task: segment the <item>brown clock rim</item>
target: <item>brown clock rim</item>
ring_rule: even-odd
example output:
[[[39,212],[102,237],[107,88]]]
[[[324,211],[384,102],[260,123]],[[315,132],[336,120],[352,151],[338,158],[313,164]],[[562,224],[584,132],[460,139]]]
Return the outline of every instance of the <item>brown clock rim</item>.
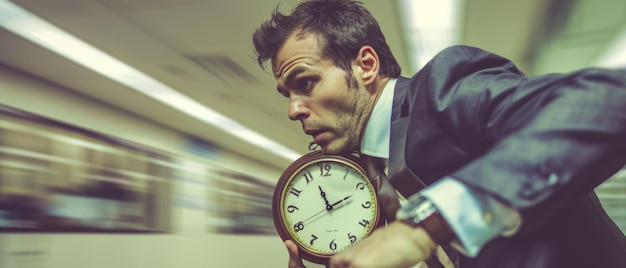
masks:
[[[294,240],[289,233],[286,226],[284,226],[279,209],[281,198],[281,190],[287,183],[290,176],[292,174],[299,169],[302,165],[319,158],[332,158],[340,160],[344,160],[356,166],[368,178],[364,169],[360,163],[358,157],[351,155],[336,155],[324,154],[319,151],[314,151],[304,155],[293,162],[285,169],[278,180],[273,194],[272,209],[273,218],[275,227],[282,241],[288,240]],[[295,242],[299,249],[299,253],[302,258],[315,263],[322,264],[326,264],[332,255],[319,254],[303,248],[295,241]],[[375,192],[378,209],[375,221],[372,230],[374,230],[379,227],[382,210],[376,191]]]

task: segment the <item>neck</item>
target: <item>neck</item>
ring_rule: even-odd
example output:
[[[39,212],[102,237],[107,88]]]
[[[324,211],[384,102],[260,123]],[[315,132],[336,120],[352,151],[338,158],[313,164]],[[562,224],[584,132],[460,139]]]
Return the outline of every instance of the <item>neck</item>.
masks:
[[[375,94],[374,100],[370,108],[368,119],[370,115],[371,117],[371,112],[372,112],[381,95],[383,91],[385,86],[390,79],[391,78],[383,78],[379,80],[376,81],[378,82],[373,84],[375,85],[373,85],[376,91]]]
[[[362,127],[360,131],[359,140],[359,152],[360,150],[361,142],[363,138],[363,136],[367,127],[368,122],[371,116],[371,114],[383,91],[385,86],[390,79],[390,78],[386,77],[385,78],[377,79],[375,83],[372,84],[372,89],[375,90],[373,97],[373,100],[367,112],[367,116]]]

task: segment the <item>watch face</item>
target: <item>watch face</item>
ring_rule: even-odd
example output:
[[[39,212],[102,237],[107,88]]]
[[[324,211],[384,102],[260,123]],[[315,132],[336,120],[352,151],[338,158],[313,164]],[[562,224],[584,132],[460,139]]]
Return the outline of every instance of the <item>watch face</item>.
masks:
[[[279,181],[274,198],[274,208],[275,224],[283,240],[292,239],[300,248],[301,255],[306,259],[320,263],[325,261],[328,257],[344,250],[366,237],[378,225],[379,211],[375,190],[360,167],[352,161],[342,157],[317,154],[316,157],[308,158],[304,161],[296,161],[283,175]]]

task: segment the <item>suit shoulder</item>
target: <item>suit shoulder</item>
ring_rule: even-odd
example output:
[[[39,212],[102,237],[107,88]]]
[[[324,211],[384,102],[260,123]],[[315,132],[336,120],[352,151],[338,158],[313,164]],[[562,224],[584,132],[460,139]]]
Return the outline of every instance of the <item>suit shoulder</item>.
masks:
[[[435,58],[441,55],[454,54],[458,55],[459,54],[466,55],[464,56],[481,55],[496,55],[494,54],[479,48],[470,46],[460,45],[454,45],[445,48],[438,53],[436,54]]]
[[[439,73],[446,72],[457,77],[461,76],[465,76],[478,71],[483,70],[497,68],[502,68],[515,73],[522,74],[510,60],[496,54],[475,47],[459,45],[456,45],[445,48],[430,60],[425,66],[424,70],[434,71]]]

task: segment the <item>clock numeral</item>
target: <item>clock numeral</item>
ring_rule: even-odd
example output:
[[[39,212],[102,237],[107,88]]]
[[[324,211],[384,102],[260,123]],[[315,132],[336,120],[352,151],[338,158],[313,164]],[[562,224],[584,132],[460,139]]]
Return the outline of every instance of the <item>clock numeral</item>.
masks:
[[[313,177],[311,173],[310,174],[310,170],[307,170],[304,174],[305,180],[306,178],[307,185],[311,182],[313,181]]]
[[[347,168],[346,167],[346,171],[343,177],[344,182],[350,170]]]
[[[356,189],[360,190],[364,190],[365,188],[365,184],[361,182],[356,185]]]
[[[367,226],[370,222],[367,220],[364,219],[360,221],[359,224],[364,227],[368,227]]]
[[[296,196],[296,197],[300,197],[300,194],[302,191],[295,188],[292,188],[290,191],[290,193]]]
[[[324,165],[320,165],[320,177],[326,177],[332,175],[330,174],[331,166],[328,164],[322,164]]]
[[[371,206],[371,202],[369,201],[364,202],[366,203],[362,203],[362,207],[366,209],[370,208]]]
[[[353,244],[357,241],[357,237],[354,235],[350,233],[348,233],[348,237],[349,237],[351,243]]]
[[[294,227],[295,232],[297,232],[303,230],[304,226],[302,222],[299,222],[295,224]]]
[[[293,205],[289,205],[287,208],[287,211],[290,213],[292,213],[296,211],[297,210],[299,210],[299,208]]]
[[[318,239],[318,237],[313,234],[311,236],[312,238],[310,242],[310,245],[313,245],[314,241]]]
[[[330,242],[329,247],[330,249],[334,251],[335,250],[337,249],[337,244],[335,243],[335,239],[334,239]]]

